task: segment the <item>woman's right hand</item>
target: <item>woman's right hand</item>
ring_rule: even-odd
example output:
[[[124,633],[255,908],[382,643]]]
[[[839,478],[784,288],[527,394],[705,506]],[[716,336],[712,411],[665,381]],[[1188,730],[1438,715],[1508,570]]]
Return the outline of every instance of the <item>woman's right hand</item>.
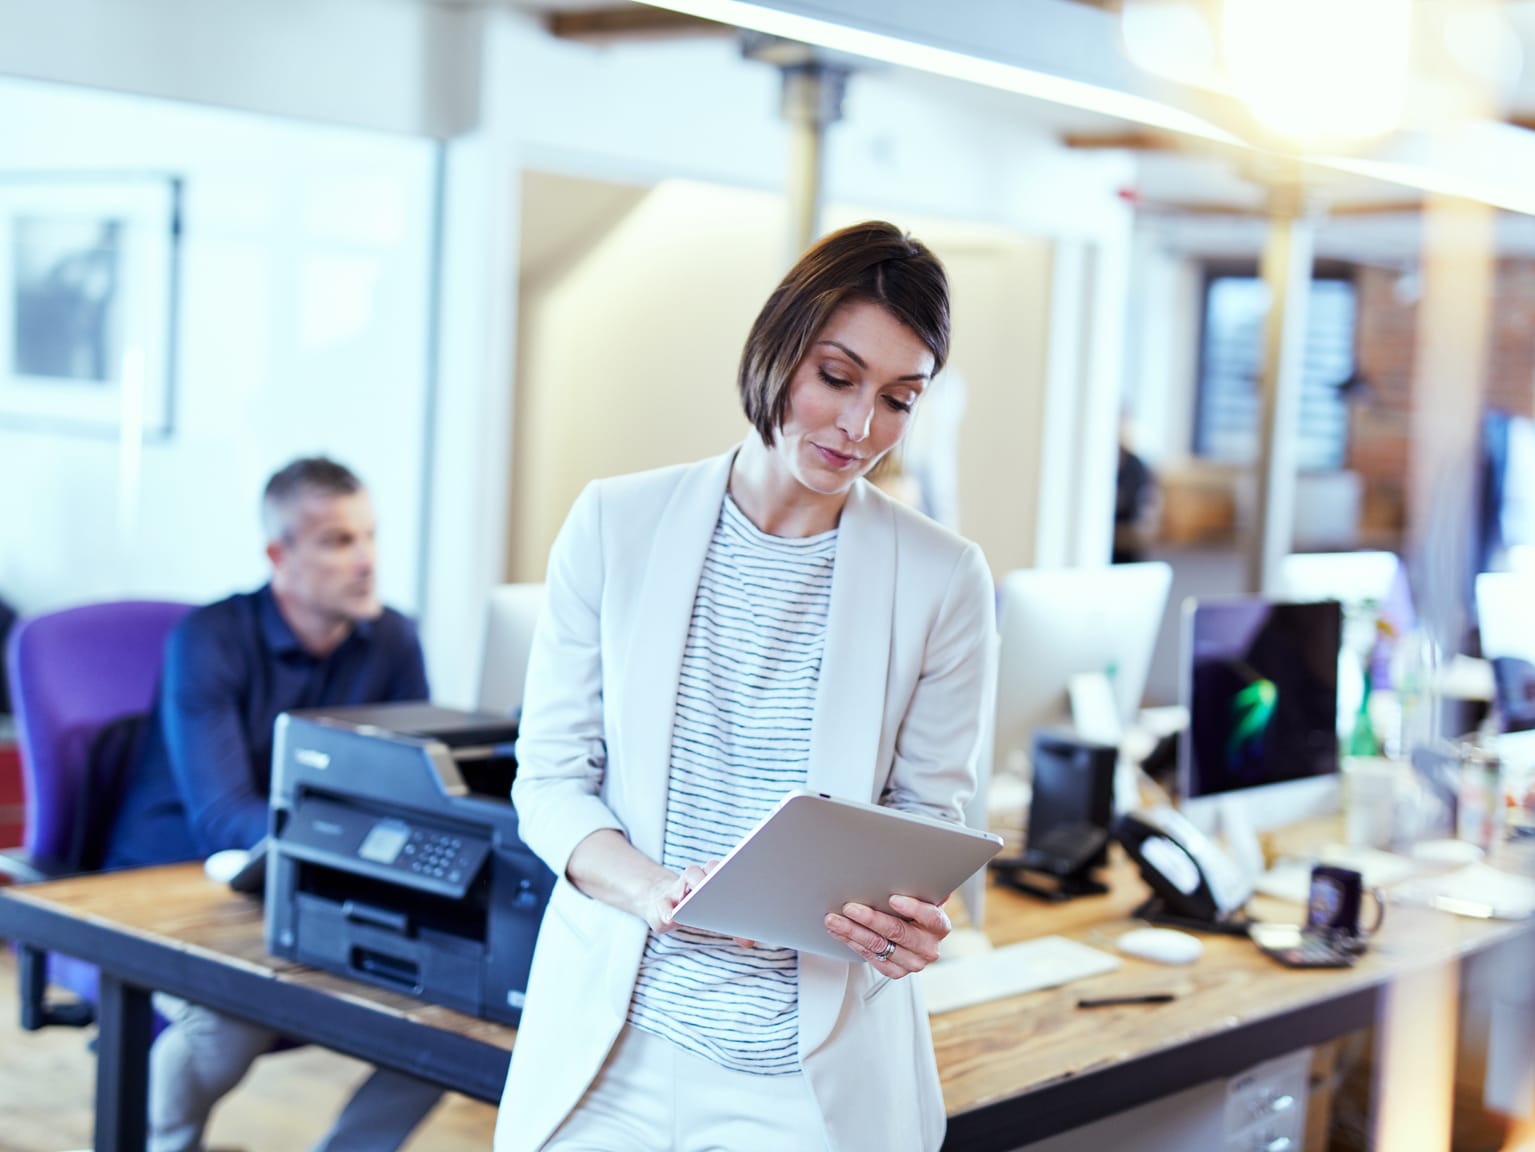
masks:
[[[707,866],[690,865],[681,875],[669,871],[657,876],[635,910],[638,915],[647,922],[652,932],[663,934],[671,932],[679,925],[671,918],[676,907],[688,893],[698,886],[707,874]]]
[[[720,863],[716,859],[700,865],[690,865],[680,874],[651,860],[633,846],[622,833],[614,829],[601,829],[588,836],[577,845],[567,861],[566,876],[575,887],[585,894],[644,920],[651,931],[661,934],[669,933],[678,926],[671,917],[676,907]]]

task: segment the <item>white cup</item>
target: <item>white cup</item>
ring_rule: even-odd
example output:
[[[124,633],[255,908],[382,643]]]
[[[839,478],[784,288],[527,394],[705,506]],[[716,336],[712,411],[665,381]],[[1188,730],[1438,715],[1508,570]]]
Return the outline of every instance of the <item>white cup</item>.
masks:
[[[1346,757],[1342,766],[1345,825],[1345,841],[1349,846],[1390,849],[1395,835],[1398,783],[1401,777],[1401,763],[1385,757]]]

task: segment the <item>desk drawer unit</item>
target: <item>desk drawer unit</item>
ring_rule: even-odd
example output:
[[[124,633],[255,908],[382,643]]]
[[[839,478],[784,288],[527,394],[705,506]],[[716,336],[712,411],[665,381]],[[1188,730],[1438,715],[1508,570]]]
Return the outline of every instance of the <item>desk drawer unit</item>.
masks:
[[[1225,1152],[1300,1152],[1304,1147],[1312,1049],[1304,1048],[1258,1065],[1227,1081]]]

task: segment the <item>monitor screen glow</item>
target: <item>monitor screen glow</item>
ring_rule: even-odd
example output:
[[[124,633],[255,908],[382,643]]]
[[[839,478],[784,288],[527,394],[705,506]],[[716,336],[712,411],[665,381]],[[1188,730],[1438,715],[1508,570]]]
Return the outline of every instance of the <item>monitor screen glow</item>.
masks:
[[[1190,725],[1181,749],[1180,782],[1185,811],[1208,829],[1221,797],[1242,805],[1244,818],[1258,831],[1336,807],[1338,756],[1337,677],[1343,613],[1338,602],[1282,603],[1255,598],[1191,602],[1186,609],[1182,687]]]

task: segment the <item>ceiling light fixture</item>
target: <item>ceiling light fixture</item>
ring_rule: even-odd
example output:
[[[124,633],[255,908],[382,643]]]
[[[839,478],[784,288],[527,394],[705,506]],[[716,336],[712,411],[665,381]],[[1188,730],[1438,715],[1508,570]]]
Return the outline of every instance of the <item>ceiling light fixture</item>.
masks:
[[[1342,109],[1333,121],[1322,120],[1324,139],[1290,141],[1281,149],[1292,160],[1432,192],[1465,197],[1521,213],[1535,214],[1535,194],[1526,193],[1515,177],[1492,178],[1486,169],[1489,156],[1520,175],[1535,167],[1535,151],[1523,140],[1501,140],[1491,153],[1470,149],[1479,163],[1465,164],[1465,145],[1423,156],[1424,139],[1392,137],[1361,155],[1351,154],[1363,136],[1388,133],[1400,109],[1410,45],[1410,0],[1350,0],[1345,5],[1314,0],[1133,0],[1122,0],[1131,7],[1143,4],[1205,12],[1224,2],[1226,20],[1236,23],[1237,51],[1266,68],[1264,60],[1284,70],[1265,91],[1251,90],[1253,119],[1260,122],[1259,106],[1282,122],[1293,116],[1285,94],[1323,80],[1314,55],[1293,56],[1281,50],[1253,22],[1265,17],[1290,18],[1293,32],[1304,15],[1313,19],[1307,52],[1314,53],[1337,41],[1357,50],[1359,30],[1350,14],[1369,11],[1379,22],[1366,32],[1369,51],[1347,54],[1348,66],[1331,70],[1355,91],[1376,89],[1364,109],[1351,117],[1347,141],[1341,139]],[[1208,117],[1137,93],[1061,76],[896,35],[838,23],[838,18],[785,10],[785,0],[637,0],[649,6],[1064,105],[1158,129],[1246,149],[1279,146],[1277,138],[1260,142],[1225,126],[1225,114]],[[1383,49],[1381,74],[1370,79],[1359,73],[1360,61],[1378,47]],[[1181,69],[1181,83],[1196,86],[1210,82],[1209,68]],[[1221,47],[1230,53],[1232,36],[1223,34]],[[1229,60],[1216,64],[1229,78]],[[1313,103],[1328,109],[1326,98]],[[1202,41],[1202,54],[1213,46]],[[1296,58],[1311,62],[1298,68]]]
[[[872,59],[1103,114],[1158,129],[1226,143],[1236,143],[1230,134],[1197,115],[1151,98],[886,34],[742,0],[639,0],[651,6],[817,46],[836,52]]]
[[[1227,88],[1246,108],[1260,128],[1293,145],[1316,147],[1356,144],[1387,135],[1399,125],[1405,103],[1408,79],[1412,0],[1251,0],[1224,0],[1221,23],[1222,56]]]

